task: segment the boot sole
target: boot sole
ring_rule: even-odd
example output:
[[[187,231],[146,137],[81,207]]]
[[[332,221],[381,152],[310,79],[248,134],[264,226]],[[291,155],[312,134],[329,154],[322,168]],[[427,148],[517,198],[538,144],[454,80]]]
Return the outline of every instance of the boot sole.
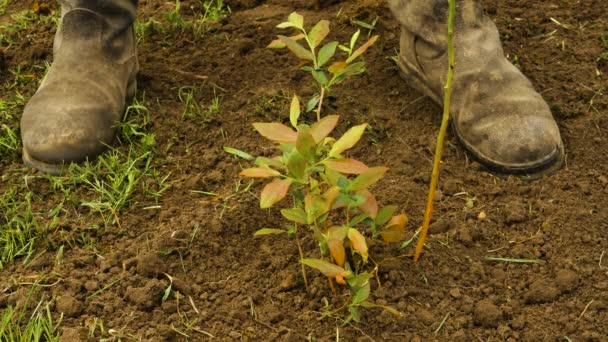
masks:
[[[494,172],[515,175],[528,180],[536,179],[552,173],[560,169],[563,164],[565,157],[565,151],[562,143],[558,148],[557,151],[545,159],[533,164],[517,166],[511,166],[498,163],[485,157],[479,153],[463,139],[451,120],[451,124],[459,140],[470,154],[471,154],[490,170]],[[412,70],[407,64],[399,62],[400,76],[412,87],[428,97],[441,106],[441,98],[436,95],[423,81],[417,74],[416,70]]]

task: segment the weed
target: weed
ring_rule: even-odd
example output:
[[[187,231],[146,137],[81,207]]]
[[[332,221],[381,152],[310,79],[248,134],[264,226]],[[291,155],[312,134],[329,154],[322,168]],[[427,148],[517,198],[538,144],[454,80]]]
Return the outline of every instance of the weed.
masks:
[[[181,4],[180,0],[176,0],[174,9],[165,15],[165,19],[169,22],[170,30],[182,32],[191,32],[196,39],[204,35],[208,30],[208,25],[211,23],[216,22],[221,18],[229,14],[230,10],[223,2],[223,0],[210,0],[200,1],[201,13],[196,16],[194,20],[188,20],[181,15]]]
[[[0,125],[0,161],[4,162],[7,161],[12,161],[18,158],[18,151],[20,147],[20,139],[18,135],[17,130],[10,127],[4,124]]]
[[[52,301],[46,301],[43,299],[39,301],[32,313],[26,312],[35,290],[31,290],[24,304],[20,308],[9,306],[3,310],[2,316],[0,318],[0,341],[60,341],[60,333],[59,326],[64,316],[54,319],[51,313]]]
[[[6,262],[12,262],[15,258],[23,256],[28,258],[34,253],[35,242],[40,234],[39,228],[39,224],[35,217],[32,207],[32,192],[28,192],[23,194],[15,187],[10,186],[7,191],[0,196],[0,268],[1,270]]]
[[[192,119],[199,121],[203,125],[211,122],[214,120],[214,116],[220,111],[220,99],[216,94],[213,98],[207,108],[203,108],[197,98],[199,97],[198,92],[195,87],[180,87],[178,91],[178,98],[184,105],[184,109],[181,115],[181,120]]]
[[[264,137],[275,143],[280,154],[271,158],[259,157],[254,160],[257,167],[244,169],[239,175],[246,177],[270,179],[261,192],[260,205],[261,209],[271,208],[290,195],[294,207],[282,209],[280,214],[290,222],[281,228],[261,228],[254,235],[282,234],[295,237],[301,262],[304,281],[307,287],[305,265],[317,270],[329,278],[330,286],[335,293],[334,281],[349,288],[350,301],[335,312],[348,308],[349,314],[346,323],[351,320],[360,321],[362,307],[381,307],[396,314],[395,309],[374,305],[368,299],[371,288],[369,280],[373,278],[376,270],[366,271],[366,266],[370,260],[366,238],[363,233],[367,229],[373,237],[380,237],[387,242],[395,242],[403,238],[407,219],[404,214],[394,215],[396,206],[379,207],[375,197],[368,189],[383,177],[388,167],[369,167],[360,161],[342,155],[357,144],[368,127],[367,123],[351,127],[340,137],[336,139],[329,136],[336,126],[340,116],[332,115],[321,118],[321,113],[323,98],[333,86],[365,70],[364,62],[356,61],[379,37],[374,37],[357,49],[354,48],[360,32],[354,33],[346,52],[345,59],[334,63],[327,69],[322,68],[335,54],[340,44],[334,41],[326,44],[315,52],[330,31],[328,21],[322,19],[309,32],[304,29],[304,18],[294,11],[285,23],[278,24],[278,28],[294,28],[301,33],[291,37],[281,36],[268,47],[275,48],[287,47],[299,58],[313,65],[303,65],[302,70],[310,72],[320,91],[308,104],[309,111],[316,106],[317,122],[310,125],[300,122],[302,112],[300,99],[294,95],[291,101],[289,119],[293,129],[281,123],[253,123],[254,128]],[[307,228],[319,245],[322,258],[305,258],[300,241],[302,228]],[[226,151],[247,159],[254,158],[246,153],[232,149]],[[297,40],[304,40],[309,48],[299,45]]]

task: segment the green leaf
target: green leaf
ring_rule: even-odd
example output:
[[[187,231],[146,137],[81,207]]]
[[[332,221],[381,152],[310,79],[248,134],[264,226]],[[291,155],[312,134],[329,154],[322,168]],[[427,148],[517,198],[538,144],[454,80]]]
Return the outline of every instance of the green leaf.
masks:
[[[337,41],[333,41],[326,44],[319,50],[318,55],[318,67],[321,67],[327,63],[334,55],[336,51],[336,49],[339,43]]]
[[[311,44],[315,49],[323,41],[330,32],[330,27],[329,29],[330,22],[326,20],[321,20],[309,31],[308,36]]]
[[[335,142],[330,151],[329,156],[335,157],[339,156],[342,152],[351,148],[359,141],[365,130],[368,125],[367,123],[359,125],[350,128],[342,137]]]
[[[297,96],[295,94],[292,99],[291,105],[290,108],[290,121],[293,127],[297,129],[298,123],[297,123],[301,112],[300,107],[300,102]]]
[[[301,131],[298,134],[296,142],[296,149],[309,161],[314,164],[316,156],[316,145],[315,140],[309,132]]]
[[[323,163],[323,164],[330,169],[337,171],[341,173],[350,174],[361,174],[369,171],[370,168],[363,163],[357,160],[348,158],[340,158],[342,159],[328,160]]]
[[[314,79],[320,84],[324,86],[326,86],[327,85],[329,81],[326,76],[324,72],[321,70],[313,70],[311,73]]]
[[[341,82],[345,79],[351,76],[353,76],[364,72],[365,70],[365,62],[359,62],[351,64],[348,65],[344,68],[334,73],[337,80],[333,83],[337,84]]]
[[[366,189],[371,186],[378,182],[384,175],[388,169],[387,167],[372,167],[368,172],[361,174],[354,179],[346,189],[350,191],[354,191]]]
[[[260,207],[263,209],[272,207],[276,203],[283,199],[286,196],[292,181],[291,179],[274,179],[271,183],[267,184],[262,191],[260,201]]]
[[[249,168],[242,170],[239,174],[239,176],[255,178],[265,178],[269,177],[278,176],[280,175],[280,172],[271,169],[265,168]]]
[[[307,224],[307,216],[305,212],[302,208],[293,208],[289,209],[282,209],[281,212],[282,215],[289,220],[302,224]]]
[[[283,22],[279,24],[275,27],[282,29],[288,28],[291,27],[296,27],[293,23],[287,22]]]
[[[368,258],[368,249],[365,237],[355,228],[350,228],[348,231],[347,236],[351,243],[352,248],[363,258],[363,262],[366,263]]]
[[[370,218],[369,217],[367,214],[363,213],[356,216],[350,220],[349,225],[350,227],[354,227],[358,224],[366,219]]]
[[[305,159],[298,151],[292,152],[287,161],[287,167],[290,174],[295,178],[300,181],[304,179],[306,172],[307,163]]]
[[[303,60],[313,61],[314,59],[312,53],[301,45],[292,39],[288,37],[280,35],[277,37],[286,45],[288,49],[294,53],[297,57]]]
[[[380,226],[385,224],[390,219],[397,207],[398,206],[392,205],[388,205],[379,210],[375,219],[375,221],[376,225]]]
[[[271,158],[263,157],[257,157],[255,161],[255,165],[262,167],[267,167],[265,168],[272,167],[278,169],[285,169],[285,165],[281,162],[280,157]]]
[[[365,273],[360,273],[347,279],[350,288],[354,290],[355,292],[359,290],[358,289],[369,285],[369,280],[373,277],[370,273],[364,272]]]
[[[297,133],[293,130],[287,126],[280,123],[253,123],[254,128],[263,136],[268,139],[276,142],[283,143],[295,143],[297,138]]]
[[[224,145],[223,150],[226,152],[247,160],[253,160],[254,158],[253,156],[243,151],[233,148],[225,146]]]
[[[306,107],[306,111],[309,112],[315,108],[318,104],[320,100],[320,96],[319,94],[315,94],[308,102]]]
[[[361,55],[375,43],[379,37],[380,36],[376,35],[371,38],[364,44],[355,51],[352,54],[346,61],[349,64]]]
[[[254,233],[254,236],[271,235],[277,235],[287,233],[287,231],[283,229],[265,228],[259,230]]]
[[[361,322],[362,315],[361,311],[359,307],[354,305],[352,305],[348,307],[348,308],[352,318],[355,322]]]
[[[353,51],[357,41],[360,35],[361,30],[357,30],[352,36],[350,42],[350,49],[351,53]]]
[[[288,17],[288,22],[294,25],[294,27],[301,29],[303,29],[304,21],[304,17],[296,12],[292,12]]]
[[[339,119],[339,115],[329,115],[324,117],[319,121],[312,125],[309,132],[313,137],[316,143],[320,142],[332,132],[336,125]]]
[[[362,303],[366,301],[369,297],[370,291],[370,286],[368,281],[367,286],[364,286],[360,287],[353,297],[352,300],[352,304],[357,305]]]

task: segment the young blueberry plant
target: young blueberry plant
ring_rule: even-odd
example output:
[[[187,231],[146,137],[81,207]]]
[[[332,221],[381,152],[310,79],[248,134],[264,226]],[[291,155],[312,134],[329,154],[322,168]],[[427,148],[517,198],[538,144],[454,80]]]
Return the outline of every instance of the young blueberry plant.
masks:
[[[275,144],[278,154],[273,157],[255,157],[256,166],[242,170],[240,176],[269,180],[260,194],[260,208],[265,209],[273,207],[286,198],[290,198],[290,207],[284,207],[279,211],[288,222],[281,228],[264,228],[257,231],[254,235],[283,234],[295,237],[298,248],[304,281],[308,288],[305,265],[318,270],[328,278],[330,286],[335,294],[335,282],[349,287],[350,301],[334,312],[348,308],[350,314],[347,320],[360,321],[362,307],[379,307],[368,300],[370,292],[370,279],[377,275],[377,265],[370,267],[369,262],[376,264],[369,256],[367,237],[381,238],[386,242],[395,242],[403,238],[407,217],[403,214],[395,214],[396,206],[380,207],[370,189],[387,173],[387,166],[369,167],[362,162],[343,155],[359,142],[368,125],[367,123],[353,126],[338,138],[330,137],[339,120],[338,114],[321,117],[322,99],[333,86],[365,70],[365,62],[355,61],[376,41],[376,37],[354,50],[360,32],[356,32],[348,46],[341,45],[337,42],[330,42],[317,49],[329,32],[329,22],[321,19],[308,33],[304,28],[304,18],[295,12],[289,16],[288,21],[280,24],[279,28],[295,28],[300,32],[292,37],[280,36],[269,47],[286,47],[306,63],[301,69],[311,72],[320,92],[307,102],[309,111],[316,107],[317,121],[309,125],[301,120],[302,109],[300,99],[294,95],[291,102],[289,118],[291,127],[279,122],[253,123],[255,130]],[[321,258],[306,258],[302,248],[300,236],[309,233],[319,244]],[[326,69],[324,67],[336,53],[340,45],[346,56]],[[224,148],[228,152],[253,161],[253,156],[231,148]],[[297,40],[304,40],[307,47],[300,45]],[[381,307],[394,312],[392,308]]]

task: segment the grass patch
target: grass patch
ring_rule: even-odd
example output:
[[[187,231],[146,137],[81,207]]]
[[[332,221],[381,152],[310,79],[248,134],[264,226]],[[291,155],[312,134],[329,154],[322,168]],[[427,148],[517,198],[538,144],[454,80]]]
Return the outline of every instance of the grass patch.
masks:
[[[60,334],[59,327],[63,317],[61,314],[58,318],[54,318],[51,312],[52,301],[40,300],[32,312],[26,310],[33,298],[36,284],[32,287],[24,304],[20,307],[9,306],[3,310],[0,320],[0,341],[47,341],[51,342],[60,340]]]

